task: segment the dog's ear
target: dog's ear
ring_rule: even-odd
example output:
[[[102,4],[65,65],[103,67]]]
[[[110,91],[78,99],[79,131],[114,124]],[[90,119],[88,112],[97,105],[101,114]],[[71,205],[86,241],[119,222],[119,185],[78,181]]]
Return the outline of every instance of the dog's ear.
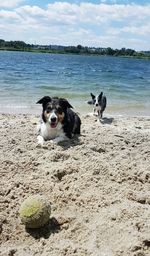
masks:
[[[40,99],[40,100],[36,102],[36,104],[40,104],[44,105],[52,100],[51,99],[49,96],[44,96],[44,97]]]
[[[60,98],[59,101],[60,106],[65,109],[69,108],[73,108],[69,102],[65,99],[64,98]]]
[[[91,100],[86,102],[88,103],[86,104],[88,104],[92,105],[93,103],[93,101]]]
[[[102,91],[99,95],[99,100],[101,100],[103,95],[103,93]]]
[[[90,94],[93,100],[95,97],[91,92],[91,94]]]

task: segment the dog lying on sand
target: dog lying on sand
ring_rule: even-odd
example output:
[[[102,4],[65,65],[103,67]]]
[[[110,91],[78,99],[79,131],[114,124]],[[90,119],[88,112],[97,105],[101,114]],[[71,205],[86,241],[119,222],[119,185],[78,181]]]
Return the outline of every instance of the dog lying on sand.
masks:
[[[43,109],[42,114],[42,119],[39,125],[38,126],[38,132],[39,134],[37,138],[38,139],[38,143],[39,145],[43,145],[44,141],[49,140],[50,140],[57,143],[64,140],[72,138],[74,134],[80,134],[80,130],[81,122],[80,117],[71,109],[73,108],[67,100],[63,98],[45,96],[38,101],[37,100],[37,104],[42,104]]]

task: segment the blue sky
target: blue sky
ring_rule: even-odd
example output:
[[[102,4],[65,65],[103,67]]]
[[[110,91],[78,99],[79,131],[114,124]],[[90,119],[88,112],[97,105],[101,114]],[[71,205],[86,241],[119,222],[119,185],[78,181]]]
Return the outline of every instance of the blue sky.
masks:
[[[148,0],[101,0],[83,0],[81,1],[77,0],[73,1],[69,0],[63,1],[59,0],[55,1],[49,0],[0,0],[0,39],[8,40],[21,40],[27,43],[35,44],[48,44],[71,45],[76,45],[80,44],[84,46],[103,47],[112,47],[113,49],[125,47],[134,49],[138,51],[143,50],[150,50],[150,1]]]

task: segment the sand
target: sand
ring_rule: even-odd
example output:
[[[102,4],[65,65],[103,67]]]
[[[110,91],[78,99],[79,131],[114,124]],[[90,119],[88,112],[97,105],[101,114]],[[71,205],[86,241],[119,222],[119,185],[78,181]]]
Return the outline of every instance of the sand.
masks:
[[[1,160],[0,173],[0,256],[19,256],[62,256],[66,255],[91,256],[150,256],[150,117],[124,117],[104,118],[101,123],[94,116],[81,116],[82,123],[81,136],[58,145],[46,142],[43,148],[37,147],[36,132],[36,126],[40,117],[32,115],[18,115],[0,114],[0,156]],[[45,195],[50,202],[52,210],[50,219],[46,226],[37,230],[26,230],[19,217],[19,206],[28,196],[36,194]]]

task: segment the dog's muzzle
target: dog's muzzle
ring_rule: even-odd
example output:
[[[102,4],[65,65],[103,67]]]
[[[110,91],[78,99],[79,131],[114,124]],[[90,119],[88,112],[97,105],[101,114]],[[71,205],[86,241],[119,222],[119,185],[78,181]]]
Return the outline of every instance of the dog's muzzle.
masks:
[[[50,115],[49,121],[51,128],[55,128],[57,125],[58,121],[58,117],[56,115],[52,115],[51,117]]]

